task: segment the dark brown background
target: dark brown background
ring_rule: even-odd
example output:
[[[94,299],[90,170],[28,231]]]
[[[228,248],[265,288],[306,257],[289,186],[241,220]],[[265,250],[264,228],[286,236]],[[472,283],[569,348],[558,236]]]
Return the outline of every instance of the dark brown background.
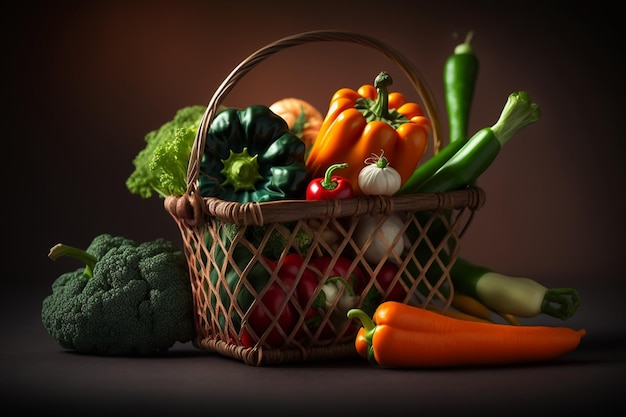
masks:
[[[132,159],[144,146],[144,135],[172,118],[176,110],[190,104],[207,104],[218,85],[241,60],[261,46],[287,35],[315,29],[344,29],[370,35],[396,48],[414,62],[428,81],[445,121],[441,74],[444,61],[469,30],[474,30],[473,45],[481,64],[470,127],[473,132],[495,122],[509,93],[523,89],[541,106],[542,120],[518,133],[478,182],[487,192],[487,202],[464,237],[463,255],[506,274],[531,277],[549,287],[575,287],[583,297],[581,307],[567,325],[587,328],[590,341],[624,337],[624,211],[621,202],[624,189],[624,76],[621,9],[608,2],[581,3],[540,1],[512,2],[411,1],[221,2],[184,0],[168,1],[21,2],[18,6],[3,6],[4,187],[5,254],[2,329],[18,347],[22,336],[46,336],[39,320],[40,304],[57,275],[78,267],[70,261],[49,261],[47,251],[58,241],[85,247],[98,233],[112,233],[143,241],[162,236],[179,242],[178,231],[157,197],[145,200],[128,192],[124,182],[133,169]],[[290,95],[305,98],[325,113],[330,95],[339,87],[358,87],[383,69],[396,74],[394,87],[416,97],[399,71],[380,54],[357,45],[323,43],[286,50],[259,65],[229,95],[224,104],[238,106],[271,102]],[[536,322],[563,323],[540,316]]]

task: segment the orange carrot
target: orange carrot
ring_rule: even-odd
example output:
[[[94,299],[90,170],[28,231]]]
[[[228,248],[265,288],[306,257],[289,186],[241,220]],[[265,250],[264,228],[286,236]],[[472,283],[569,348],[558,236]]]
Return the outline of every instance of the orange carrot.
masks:
[[[577,348],[582,338],[586,333],[584,329],[576,330],[564,327],[534,326],[520,326],[464,320],[445,316],[422,308],[407,305],[397,302],[383,302],[376,310],[373,320],[361,310],[353,309],[348,312],[348,317],[359,319],[363,325],[356,336],[355,345],[357,352],[363,357],[378,365],[385,367],[433,367],[510,364],[553,360]]]
[[[460,311],[453,309],[449,309],[445,310],[442,308],[432,305],[426,307],[427,310],[432,311],[436,313],[446,315],[446,316],[464,320],[484,322],[490,322],[490,321],[471,314]]]
[[[512,314],[506,313],[500,313],[500,316],[506,320],[506,321],[512,325],[520,325],[522,324],[517,317],[513,316]]]
[[[472,296],[456,292],[452,295],[451,306],[460,311],[483,319],[487,321],[492,321],[492,311],[476,298]]]

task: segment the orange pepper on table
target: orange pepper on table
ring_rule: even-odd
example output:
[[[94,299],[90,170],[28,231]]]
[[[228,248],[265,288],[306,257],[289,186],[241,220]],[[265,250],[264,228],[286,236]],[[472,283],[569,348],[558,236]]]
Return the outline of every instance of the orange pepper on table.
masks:
[[[553,360],[576,349],[587,332],[584,328],[577,330],[567,327],[561,327],[534,325],[520,326],[486,322],[471,321],[447,316],[418,307],[394,301],[386,301],[378,306],[372,318],[360,309],[350,309],[347,314],[348,318],[358,319],[362,325],[355,338],[355,348],[358,355],[374,364],[384,367],[435,367],[491,365],[535,362]]]
[[[399,92],[388,93],[388,87],[393,83],[390,75],[383,71],[376,78],[373,85],[363,85],[356,91],[349,88],[341,88],[333,95],[326,115],[306,160],[306,166],[313,177],[321,177],[329,166],[339,163],[347,163],[347,167],[342,170],[342,176],[347,178],[352,184],[356,195],[362,195],[358,183],[358,174],[366,164],[366,160],[373,155],[385,154],[390,166],[399,172],[402,184],[407,181],[421,160],[427,148],[431,127],[430,120],[425,116],[422,108],[419,104],[407,101],[406,96]]]

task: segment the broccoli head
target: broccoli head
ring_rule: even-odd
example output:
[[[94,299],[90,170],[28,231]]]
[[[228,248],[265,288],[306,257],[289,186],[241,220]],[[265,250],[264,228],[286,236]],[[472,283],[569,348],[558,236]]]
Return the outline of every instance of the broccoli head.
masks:
[[[61,256],[70,256],[85,262],[85,267],[61,275],[52,283],[52,293],[42,301],[42,322],[49,333],[62,347],[83,353],[114,356],[146,356],[166,351],[177,342],[186,343],[194,338],[193,300],[187,265],[184,255],[169,241],[162,239],[140,243],[124,238],[104,234],[96,237],[86,250],[62,244],[55,245],[50,252],[50,258],[54,260]]]

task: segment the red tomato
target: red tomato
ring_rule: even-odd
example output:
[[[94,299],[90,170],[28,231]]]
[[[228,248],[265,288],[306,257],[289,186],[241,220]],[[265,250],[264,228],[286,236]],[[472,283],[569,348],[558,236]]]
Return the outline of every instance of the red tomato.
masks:
[[[385,301],[403,301],[408,293],[400,282],[401,278],[390,288],[395,277],[399,270],[398,266],[390,262],[384,264],[376,277],[376,281],[380,286],[383,292],[382,295]],[[388,295],[385,297],[385,292]]]
[[[276,283],[272,283],[260,300],[263,306],[256,304],[248,317],[248,323],[259,338],[272,324],[273,317],[279,315],[275,326],[279,326],[287,336],[294,328],[297,321],[297,317],[291,304],[287,303],[281,312],[280,307],[286,296],[285,291]],[[270,347],[279,347],[284,343],[285,339],[278,329],[275,327],[270,330],[265,341]],[[242,344],[247,347],[251,347],[256,343],[256,339],[245,330],[242,339]]]
[[[307,267],[304,267],[295,292],[296,299],[300,307],[304,308],[309,302],[314,295],[319,283],[319,277],[314,271]],[[278,276],[288,289],[295,283],[297,276],[304,263],[304,259],[299,254],[288,254],[284,259],[281,267],[278,272]],[[304,315],[308,318],[317,314],[314,308],[315,304]]]
[[[303,257],[297,254],[288,254],[283,260],[280,268],[277,272],[278,277],[286,289],[290,290],[295,283],[297,275],[302,271],[300,278],[293,294],[293,298],[289,305],[296,316],[301,309],[305,309],[314,296],[319,283],[319,275],[311,269],[305,266],[303,270],[304,261]],[[310,331],[314,332],[322,318],[324,313],[321,309],[324,305],[323,298],[318,301],[314,301],[310,307],[304,313],[304,318]],[[306,333],[303,326],[296,332],[295,339],[302,339]],[[269,262],[274,268],[278,268],[278,262]],[[294,324],[299,320],[295,317]]]

